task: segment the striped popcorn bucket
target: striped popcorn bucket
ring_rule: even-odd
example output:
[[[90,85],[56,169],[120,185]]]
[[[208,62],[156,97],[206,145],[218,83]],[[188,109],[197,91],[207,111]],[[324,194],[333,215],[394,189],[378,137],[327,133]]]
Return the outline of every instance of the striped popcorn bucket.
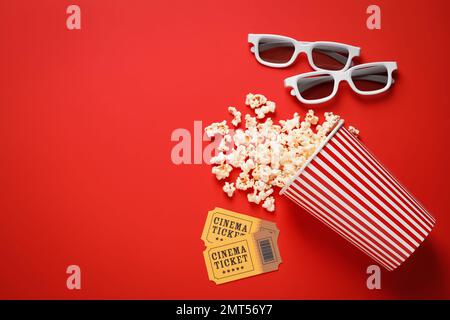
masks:
[[[390,271],[395,269],[405,261],[425,239],[432,229],[436,220],[426,210],[372,155],[361,142],[350,133],[343,125],[342,119],[315,153],[290,182],[280,192],[303,208]]]

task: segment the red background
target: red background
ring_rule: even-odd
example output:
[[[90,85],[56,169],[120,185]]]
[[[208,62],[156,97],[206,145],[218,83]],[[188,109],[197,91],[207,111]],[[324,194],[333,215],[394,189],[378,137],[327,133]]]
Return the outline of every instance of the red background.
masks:
[[[449,42],[449,1],[375,1],[382,9],[382,30],[366,29],[366,8],[372,1],[123,1],[59,1],[1,1],[0,5],[0,246],[0,298],[143,298],[226,298],[235,299],[286,298],[290,299],[319,298],[450,298],[450,246],[448,205],[449,163],[448,134],[450,113],[448,104]],[[230,200],[221,190],[208,165],[174,165],[171,161],[171,132],[177,128],[186,128],[193,132],[193,120],[202,120],[205,125],[217,120],[230,119],[225,107],[235,105],[243,111],[246,92],[262,93],[278,103],[276,120],[308,109],[292,98],[282,84],[284,77],[311,70],[303,55],[293,67],[280,70],[260,66],[250,52],[246,37],[248,32],[284,34],[302,40],[328,40],[352,44],[362,47],[360,62],[396,60],[399,67],[399,80],[388,94],[364,99],[342,84],[337,97],[330,103],[316,107],[318,111],[333,111],[361,130],[361,139],[393,173],[437,218],[437,227],[420,249],[397,272],[382,271],[382,290],[369,291],[366,287],[366,268],[372,261],[287,199],[277,196],[277,211],[274,215],[248,203],[242,192]],[[202,254],[204,248],[200,236],[207,212],[216,206],[275,221],[280,229],[279,247],[284,261],[277,272],[218,286],[208,280]],[[82,31],[66,29],[66,6],[77,3],[82,10]],[[82,290],[66,289],[66,266],[78,264],[82,271]]]

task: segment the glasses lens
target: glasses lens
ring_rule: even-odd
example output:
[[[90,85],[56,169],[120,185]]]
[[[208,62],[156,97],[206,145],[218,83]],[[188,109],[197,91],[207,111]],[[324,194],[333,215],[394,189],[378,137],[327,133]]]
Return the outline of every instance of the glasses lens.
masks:
[[[377,65],[373,66],[365,67],[358,68],[353,70],[351,76],[353,82],[356,88],[361,91],[367,92],[376,91],[382,89],[386,87],[388,83],[388,73],[387,68],[383,65]]]
[[[258,44],[258,52],[261,59],[267,62],[279,64],[286,63],[291,59],[295,51],[295,45],[291,41],[283,39],[273,38],[261,38]]]
[[[324,98],[329,96],[332,94],[334,86],[334,79],[331,75],[327,74],[321,74],[323,75],[318,75],[301,78],[298,79],[297,84],[299,92],[302,97],[307,100],[315,100]]]
[[[347,48],[342,46],[331,44],[318,44],[313,47],[312,53],[312,59],[315,66],[321,69],[328,70],[339,70],[343,69],[346,65],[349,58],[349,52]]]

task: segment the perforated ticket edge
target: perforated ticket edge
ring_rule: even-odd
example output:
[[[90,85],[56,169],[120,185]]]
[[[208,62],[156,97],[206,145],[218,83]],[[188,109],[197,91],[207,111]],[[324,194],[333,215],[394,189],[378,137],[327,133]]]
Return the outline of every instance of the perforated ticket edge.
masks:
[[[267,220],[261,219],[244,214],[221,208],[217,207],[212,210],[208,211],[208,213],[202,233],[201,238],[206,246],[219,242],[228,241],[228,239],[236,239],[234,238],[214,236],[212,232],[213,219],[216,214],[224,215],[229,217],[229,220],[250,222],[250,227],[248,231],[244,234],[239,236],[242,236],[264,230],[275,233],[278,237],[279,231],[275,223]]]

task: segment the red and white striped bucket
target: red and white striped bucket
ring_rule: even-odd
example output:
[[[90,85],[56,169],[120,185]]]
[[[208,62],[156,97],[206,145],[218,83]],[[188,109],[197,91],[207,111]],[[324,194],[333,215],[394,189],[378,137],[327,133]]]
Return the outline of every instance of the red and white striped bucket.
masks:
[[[345,128],[342,119],[315,153],[291,181],[280,192],[305,209],[314,216],[357,247],[387,269],[394,270],[406,260],[425,239],[435,225],[435,219],[426,210],[371,154],[362,143]]]

